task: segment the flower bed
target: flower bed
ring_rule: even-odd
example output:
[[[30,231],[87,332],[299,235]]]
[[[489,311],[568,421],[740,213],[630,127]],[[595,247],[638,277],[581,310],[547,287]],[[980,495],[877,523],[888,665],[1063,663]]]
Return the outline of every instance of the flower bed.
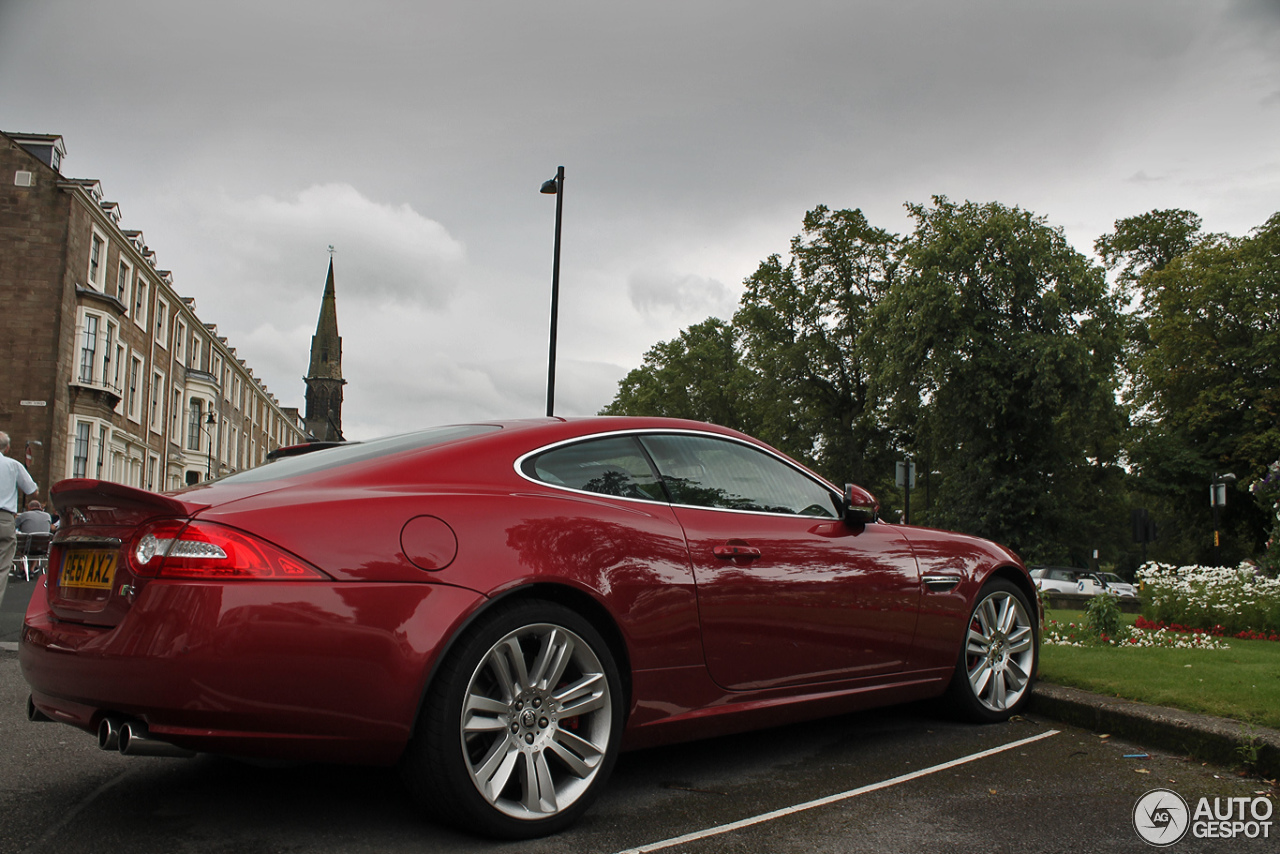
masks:
[[[1143,616],[1150,624],[1198,629],[1221,636],[1267,637],[1280,632],[1280,580],[1267,578],[1256,573],[1252,566],[1246,564],[1236,567],[1175,566],[1151,562],[1139,569],[1137,577],[1142,586],[1144,603]]]
[[[1083,623],[1046,621],[1041,638],[1042,644],[1074,647],[1109,646],[1119,648],[1162,648],[1220,650],[1230,649],[1230,645],[1218,637],[1206,632],[1183,633],[1164,627],[1140,626],[1141,616],[1132,627],[1124,628],[1114,638],[1105,634],[1095,637]]]
[[[1165,630],[1173,632],[1200,635],[1206,634],[1216,637],[1227,637],[1227,631],[1222,625],[1216,625],[1208,629],[1204,629],[1176,624],[1168,624],[1148,620],[1140,615],[1133,624],[1137,628],[1153,631]],[[1280,642],[1280,633],[1274,632],[1264,633],[1251,630],[1243,630],[1229,636],[1245,640],[1263,640]]]

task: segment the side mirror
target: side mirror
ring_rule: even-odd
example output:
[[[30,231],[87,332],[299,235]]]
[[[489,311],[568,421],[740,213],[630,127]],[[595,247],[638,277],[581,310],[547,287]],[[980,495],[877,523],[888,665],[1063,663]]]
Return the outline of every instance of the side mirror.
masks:
[[[846,524],[851,527],[864,525],[877,520],[879,506],[877,500],[867,491],[853,484],[847,484],[842,501],[843,519]]]

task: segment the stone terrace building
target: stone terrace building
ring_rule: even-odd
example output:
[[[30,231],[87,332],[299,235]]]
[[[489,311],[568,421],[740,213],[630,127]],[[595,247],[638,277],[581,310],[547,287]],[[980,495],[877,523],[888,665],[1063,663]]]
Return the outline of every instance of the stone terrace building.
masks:
[[[51,484],[68,477],[90,477],[162,492],[263,463],[269,450],[306,440],[298,410],[281,406],[214,326],[198,318],[194,299],[178,295],[170,272],[155,268],[156,257],[139,231],[122,229],[119,205],[104,198],[97,180],[64,178],[60,168],[66,150],[61,136],[0,132],[0,429],[11,434],[11,456],[27,463],[44,498]]]

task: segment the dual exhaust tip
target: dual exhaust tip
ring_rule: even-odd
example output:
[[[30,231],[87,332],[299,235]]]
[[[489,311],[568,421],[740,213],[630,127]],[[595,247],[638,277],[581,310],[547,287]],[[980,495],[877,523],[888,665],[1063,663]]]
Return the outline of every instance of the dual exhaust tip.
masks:
[[[145,723],[115,715],[108,715],[102,719],[98,727],[98,747],[105,751],[117,751],[126,756],[152,756],[186,758],[194,757],[197,753],[151,736]],[[28,695],[26,712],[28,720],[34,722],[49,722],[53,720],[35,705],[33,697]]]
[[[195,757],[195,752],[151,737],[146,724],[135,720],[128,720],[114,716],[108,716],[103,718],[98,727],[98,747],[105,751],[116,751],[127,756],[151,756],[185,758]]]

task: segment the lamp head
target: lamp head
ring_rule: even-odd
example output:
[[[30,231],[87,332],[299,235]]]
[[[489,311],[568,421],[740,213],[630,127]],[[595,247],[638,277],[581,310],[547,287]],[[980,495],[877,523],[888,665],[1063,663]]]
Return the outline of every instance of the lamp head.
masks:
[[[549,179],[542,184],[540,191],[543,194],[549,194],[554,195],[558,193],[558,185],[557,181],[555,178]]]

